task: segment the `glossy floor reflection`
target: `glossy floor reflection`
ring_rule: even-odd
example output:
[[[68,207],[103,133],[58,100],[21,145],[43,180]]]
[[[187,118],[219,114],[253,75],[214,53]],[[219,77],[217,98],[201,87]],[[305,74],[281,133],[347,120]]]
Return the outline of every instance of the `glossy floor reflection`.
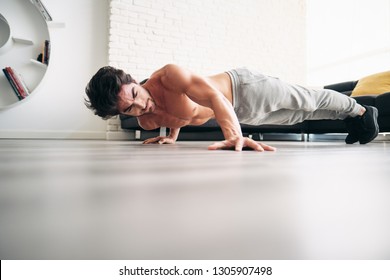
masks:
[[[179,142],[174,145],[143,145],[139,142],[121,141],[0,140],[0,259],[390,259],[390,142],[376,142],[365,145],[345,145],[342,141],[324,142],[265,142],[277,147],[279,151],[259,153],[248,151],[239,153],[231,151],[207,151],[208,142]]]

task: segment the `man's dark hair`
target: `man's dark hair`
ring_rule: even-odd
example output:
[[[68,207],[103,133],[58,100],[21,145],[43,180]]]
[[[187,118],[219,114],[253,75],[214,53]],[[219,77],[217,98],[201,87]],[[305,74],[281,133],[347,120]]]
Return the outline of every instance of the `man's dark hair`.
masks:
[[[122,70],[110,66],[106,66],[99,69],[97,73],[93,76],[87,85],[85,91],[89,99],[85,99],[85,105],[90,109],[97,115],[103,118],[103,119],[107,119],[111,117],[120,114],[117,107],[118,99],[118,94],[120,91],[122,85],[125,84],[136,83],[136,81],[132,78],[130,74],[127,74]]]

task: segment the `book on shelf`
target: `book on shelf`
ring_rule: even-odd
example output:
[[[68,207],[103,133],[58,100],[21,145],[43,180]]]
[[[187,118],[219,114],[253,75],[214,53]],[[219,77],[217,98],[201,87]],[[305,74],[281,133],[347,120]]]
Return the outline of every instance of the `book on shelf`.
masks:
[[[41,1],[42,0],[30,0],[30,1],[39,11],[42,15],[46,22],[47,21],[52,21],[52,18],[48,11]]]
[[[45,40],[45,41],[42,45],[42,53],[39,54],[37,58],[37,61],[43,64],[49,65],[50,53],[50,48],[51,48],[50,44],[50,40]]]
[[[14,69],[10,67],[7,67],[3,69],[2,70],[14,91],[19,100],[21,100],[25,98],[30,94],[29,90],[23,80],[21,75],[14,70]]]
[[[44,56],[43,54],[44,59],[44,63],[47,65],[49,65],[50,51],[51,46],[50,45],[50,40],[45,40],[44,45]]]
[[[30,89],[27,86],[24,80],[22,75],[19,73],[17,73],[17,75],[21,84],[21,85],[23,89],[26,93],[27,97],[30,93]]]
[[[21,95],[19,93],[16,87],[16,86],[12,80],[12,77],[11,79],[10,75],[6,69],[5,68],[3,69],[2,70],[8,81],[15,93],[19,100],[22,100],[23,99]]]

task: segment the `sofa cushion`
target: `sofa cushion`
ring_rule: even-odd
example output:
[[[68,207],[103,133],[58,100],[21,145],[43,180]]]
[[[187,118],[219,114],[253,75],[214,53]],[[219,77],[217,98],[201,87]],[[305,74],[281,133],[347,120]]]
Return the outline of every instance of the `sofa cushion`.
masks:
[[[284,133],[282,132],[297,133],[302,133],[305,129],[305,123],[300,123],[295,125],[266,125],[254,126],[250,125],[240,124],[241,126],[242,132],[247,133],[262,132],[266,133],[267,132],[277,132]],[[206,132],[221,131],[220,127],[215,119],[211,119],[200,126],[194,126],[190,125],[181,128],[181,132]],[[136,130],[143,130],[139,125],[137,120],[135,117],[124,115],[120,115],[121,125],[121,129]],[[154,131],[158,131],[158,129]]]
[[[307,128],[305,132],[306,133],[312,134],[333,133],[345,133],[347,132],[346,127],[344,121],[340,120],[309,120],[304,122],[307,123]]]
[[[121,124],[121,128],[124,129],[128,129],[139,130],[140,128],[140,127],[136,118],[131,116],[124,115],[120,115]]]
[[[333,84],[331,84],[324,86],[324,89],[329,89],[334,90],[349,96],[350,94],[351,96],[352,91],[355,87],[358,81],[350,81],[346,82],[339,83]]]
[[[353,90],[351,95],[352,97],[366,95],[376,95],[388,92],[390,92],[390,71],[386,71],[365,77],[359,80],[357,84]]]
[[[390,115],[390,92],[388,92],[377,96],[375,100],[375,108],[376,106],[379,112],[379,115]]]
[[[376,106],[376,95],[366,95],[364,96],[359,96],[353,97],[357,102],[358,103],[362,105],[375,106]]]

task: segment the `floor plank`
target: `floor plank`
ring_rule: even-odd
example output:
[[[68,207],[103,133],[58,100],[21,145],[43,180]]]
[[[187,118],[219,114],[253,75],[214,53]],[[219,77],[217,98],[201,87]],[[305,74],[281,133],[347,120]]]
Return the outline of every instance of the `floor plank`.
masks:
[[[207,146],[212,142],[179,142],[174,145],[143,145],[139,142],[122,141],[40,140],[0,140],[0,259],[390,259],[390,202],[390,143],[377,141],[366,145],[346,145],[342,141],[324,142],[265,142],[278,148],[277,152],[229,151],[208,151]]]

